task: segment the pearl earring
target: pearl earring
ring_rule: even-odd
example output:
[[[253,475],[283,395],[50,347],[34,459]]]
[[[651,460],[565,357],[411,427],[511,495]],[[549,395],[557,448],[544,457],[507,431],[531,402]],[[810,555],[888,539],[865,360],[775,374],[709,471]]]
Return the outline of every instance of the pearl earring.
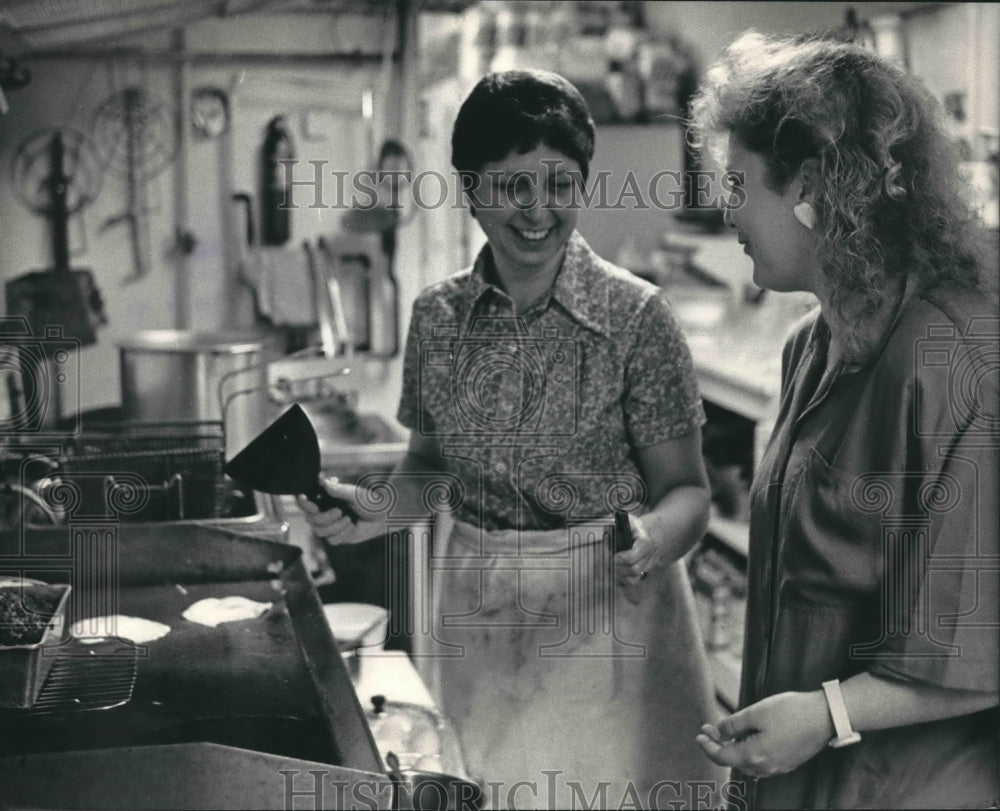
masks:
[[[804,227],[810,230],[814,230],[816,223],[816,211],[810,203],[804,201],[795,205],[792,210],[795,217]]]

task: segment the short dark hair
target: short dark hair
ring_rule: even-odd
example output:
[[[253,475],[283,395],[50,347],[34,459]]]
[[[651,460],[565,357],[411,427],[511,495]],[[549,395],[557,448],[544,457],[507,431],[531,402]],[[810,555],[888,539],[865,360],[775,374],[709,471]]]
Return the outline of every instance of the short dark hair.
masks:
[[[500,160],[513,152],[524,154],[543,144],[566,155],[580,165],[583,181],[587,178],[595,141],[594,123],[587,104],[579,90],[563,77],[555,73],[537,70],[513,70],[489,74],[480,80],[463,103],[456,118],[452,136],[452,166],[462,174],[478,172],[487,163]]]

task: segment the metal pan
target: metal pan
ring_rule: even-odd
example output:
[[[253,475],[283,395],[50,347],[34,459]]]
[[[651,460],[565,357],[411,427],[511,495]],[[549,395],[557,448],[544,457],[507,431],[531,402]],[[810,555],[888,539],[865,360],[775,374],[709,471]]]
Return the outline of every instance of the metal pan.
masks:
[[[65,616],[71,586],[63,584],[48,584],[40,581],[19,578],[15,579],[0,579],[0,588],[29,590],[40,586],[61,591],[55,608],[39,640],[31,644],[0,646],[0,707],[23,708],[32,706],[40,693],[45,679],[56,660],[56,648],[64,640],[66,633]]]
[[[398,758],[393,752],[388,752],[385,758],[394,787],[393,808],[399,811],[480,811],[483,806],[483,789],[475,782],[448,774],[410,769],[402,769]]]

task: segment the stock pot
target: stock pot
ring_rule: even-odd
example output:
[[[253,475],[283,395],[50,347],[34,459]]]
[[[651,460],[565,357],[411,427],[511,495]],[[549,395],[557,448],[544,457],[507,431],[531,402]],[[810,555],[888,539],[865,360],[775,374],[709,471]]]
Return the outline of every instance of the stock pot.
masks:
[[[272,348],[269,340],[256,332],[202,332],[186,330],[161,329],[141,331],[119,342],[123,419],[139,421],[221,421],[225,424],[227,457],[233,456],[263,430],[265,421],[266,363]]]

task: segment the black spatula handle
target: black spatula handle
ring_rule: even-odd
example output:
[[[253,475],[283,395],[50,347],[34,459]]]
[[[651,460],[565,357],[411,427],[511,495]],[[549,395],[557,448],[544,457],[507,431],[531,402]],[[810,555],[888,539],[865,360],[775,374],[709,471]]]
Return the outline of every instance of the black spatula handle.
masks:
[[[353,506],[350,502],[344,499],[332,496],[318,483],[309,490],[303,494],[307,499],[315,504],[322,513],[334,508],[338,509],[353,522],[357,523],[359,519],[358,515]]]
[[[615,520],[615,534],[614,553],[616,554],[631,549],[633,545],[634,541],[629,520],[628,513],[622,510],[616,510],[614,514]]]

